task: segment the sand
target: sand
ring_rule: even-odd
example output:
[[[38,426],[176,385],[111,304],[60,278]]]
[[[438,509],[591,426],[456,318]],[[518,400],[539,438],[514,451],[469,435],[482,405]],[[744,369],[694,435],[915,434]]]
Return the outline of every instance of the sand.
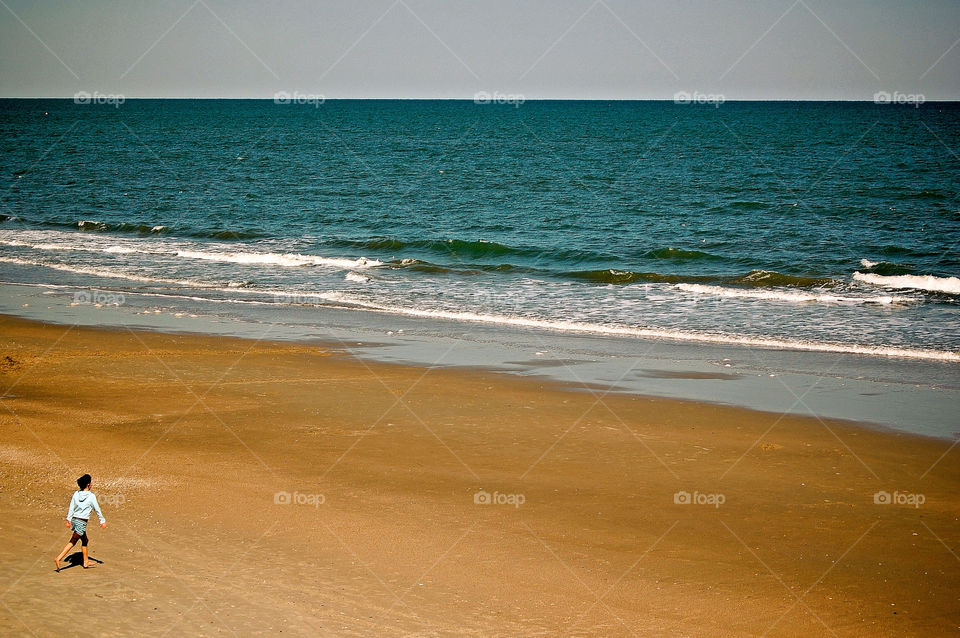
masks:
[[[916,636],[955,633],[960,625],[960,471],[953,443],[849,424],[677,400],[621,395],[486,372],[373,364],[326,344],[295,344],[46,325],[5,317],[0,318],[0,566],[0,634],[50,636],[90,631],[96,635],[737,636]],[[56,574],[53,559],[69,536],[62,524],[77,475],[90,472],[109,526],[90,530],[93,569],[71,566]],[[875,503],[879,491],[902,503]]]

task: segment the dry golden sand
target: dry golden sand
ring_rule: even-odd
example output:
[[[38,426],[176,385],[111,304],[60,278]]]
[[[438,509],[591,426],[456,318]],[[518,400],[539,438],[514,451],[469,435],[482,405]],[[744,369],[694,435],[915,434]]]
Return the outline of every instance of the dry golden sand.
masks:
[[[370,364],[319,346],[81,329],[0,318],[0,506],[2,510],[0,634],[46,636],[75,634],[74,627],[105,635],[721,636],[900,636],[953,634],[960,624],[959,449],[947,442],[877,431],[858,426],[673,400],[608,395],[489,373]],[[62,521],[76,475],[90,471],[110,527],[91,527],[91,556],[103,562],[90,571],[74,566],[55,574],[52,560],[68,537]],[[921,507],[873,504],[877,490],[923,493]],[[721,506],[674,504],[677,490],[724,495]],[[474,504],[480,490],[524,496],[522,506]],[[277,491],[324,496],[324,504],[274,504]]]

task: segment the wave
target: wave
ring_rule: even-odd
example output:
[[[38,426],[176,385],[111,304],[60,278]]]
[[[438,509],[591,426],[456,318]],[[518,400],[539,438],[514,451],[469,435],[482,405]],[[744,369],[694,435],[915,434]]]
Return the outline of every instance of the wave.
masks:
[[[9,235],[4,231],[0,231],[0,244],[46,251],[77,251],[113,254],[132,254],[173,255],[182,258],[256,265],[301,266],[327,266],[346,269],[363,268],[384,265],[381,261],[361,257],[356,259],[283,253],[232,252],[179,249],[168,244],[142,243],[138,240],[126,240],[126,245],[113,244],[109,245],[91,243],[89,238],[80,238],[79,243],[51,242],[45,237],[39,241],[24,241],[17,239],[8,239]],[[38,231],[45,233],[52,231]],[[136,242],[136,246],[129,245]]]
[[[370,281],[370,278],[362,274],[350,271],[345,276],[345,280],[357,283],[365,283]]]
[[[903,275],[887,276],[870,273],[863,273],[858,271],[853,274],[853,279],[866,283],[887,288],[912,289],[951,294],[956,295],[960,294],[960,277],[940,277],[929,275]]]
[[[519,266],[507,263],[497,264],[472,264],[462,267],[446,266],[414,258],[403,258],[390,261],[386,264],[395,269],[407,269],[418,272],[444,274],[477,275],[485,273],[529,273],[550,274],[549,270],[525,266]]]
[[[495,315],[478,313],[410,308],[371,303],[339,292],[315,294],[318,298],[356,308],[408,316],[423,317],[546,329],[567,332],[593,333],[608,335],[644,337],[664,339],[799,350],[843,353],[947,361],[960,361],[960,353],[948,351],[882,346],[820,342],[687,331],[653,328],[618,326],[581,322],[539,319],[513,315]]]
[[[883,261],[875,262],[865,259],[861,259],[860,263],[865,272],[886,276],[895,275],[901,275],[910,274],[914,269],[910,266]]]
[[[103,222],[88,220],[80,220],[77,224],[78,229],[82,230],[95,231],[104,231],[108,230],[108,225]]]
[[[916,254],[914,250],[903,246],[888,244],[875,249],[880,253],[888,255],[911,255]]]
[[[0,262],[31,266],[35,266],[79,274],[84,274],[102,277],[123,279],[148,283],[157,283],[204,288],[211,288],[211,283],[192,280],[181,280],[158,277],[150,277],[128,273],[119,272],[106,269],[80,266],[73,266],[62,264],[55,264],[0,256]]]
[[[243,230],[215,230],[206,230],[186,232],[187,235],[202,238],[210,238],[224,240],[235,240],[252,239],[264,237],[266,234],[258,230],[251,229]]]
[[[309,266],[328,266],[346,269],[365,268],[384,265],[381,261],[361,257],[354,259],[325,257],[295,253],[260,253],[238,252],[233,253],[181,250],[176,252],[177,257],[229,263],[261,265],[276,265],[288,267]]]
[[[219,250],[215,244],[191,245],[186,242],[157,242],[139,239],[109,245],[105,242],[92,242],[90,238],[75,236],[72,241],[51,242],[47,233],[56,231],[38,231],[27,241],[9,238],[23,236],[21,231],[0,231],[0,245],[22,246],[38,250],[59,251],[81,251],[120,254],[139,253],[245,265],[291,267],[322,266],[351,270],[381,266],[431,274],[472,276],[487,273],[514,274],[533,274],[545,277],[556,277],[598,284],[628,284],[636,282],[673,284],[681,283],[726,284],[754,287],[795,287],[806,288],[831,286],[840,283],[829,278],[805,277],[790,275],[773,271],[753,270],[741,276],[672,274],[633,271],[615,268],[559,272],[550,269],[504,263],[469,263],[446,265],[410,257],[383,261],[374,258],[358,257],[321,256],[308,254]],[[707,255],[698,251],[678,251],[674,249],[661,249],[685,259],[690,253]],[[354,247],[361,245],[369,249],[379,244],[366,242],[344,242]],[[392,247],[397,240],[389,240]]]
[[[613,256],[587,250],[550,248],[529,246],[514,246],[482,239],[474,241],[458,239],[438,239],[406,240],[389,237],[376,237],[362,240],[342,239],[334,239],[326,241],[328,245],[396,253],[402,251],[421,251],[453,257],[483,259],[513,256],[529,258],[547,258],[559,261],[567,261],[610,260]]]
[[[817,287],[826,287],[840,283],[832,278],[797,276],[766,270],[753,270],[745,275],[729,280],[731,283],[756,287],[798,287],[802,288]]]
[[[475,274],[480,271],[472,270],[456,269],[413,258],[394,259],[387,263],[394,269],[407,269],[412,271],[436,274],[458,273],[459,274]]]
[[[947,351],[892,346],[821,342],[776,338],[629,326],[534,318],[518,315],[499,315],[471,312],[412,308],[372,303],[341,292],[300,292],[285,290],[249,289],[207,281],[179,280],[139,275],[103,269],[50,264],[0,256],[0,262],[44,267],[76,273],[151,283],[170,284],[208,291],[249,294],[272,297],[272,302],[258,302],[240,299],[213,299],[194,297],[188,298],[213,302],[236,303],[272,303],[342,307],[419,317],[465,321],[572,332],[653,338],[787,349],[844,353],[948,361],[960,361],[960,353]],[[130,293],[150,295],[154,292],[139,290]],[[740,291],[757,293],[767,291]]]
[[[0,222],[11,221],[18,221],[27,226],[40,227],[67,228],[92,233],[106,233],[133,234],[144,236],[173,234],[206,239],[235,240],[253,239],[265,237],[265,233],[257,229],[192,228],[188,226],[174,227],[163,224],[144,222],[109,222],[91,219],[84,219],[76,221],[44,220],[37,221],[11,215],[0,215]]]
[[[573,271],[561,273],[561,276],[574,279],[603,284],[627,284],[639,281],[654,283],[674,283],[686,281],[693,279],[702,279],[695,276],[671,275],[649,272],[638,272],[626,270],[610,269]],[[716,277],[701,277],[705,280],[716,281]]]
[[[480,240],[474,242],[455,239],[445,240],[421,240],[405,241],[389,238],[375,238],[368,240],[349,240],[337,239],[323,242],[324,245],[393,252],[405,249],[421,249],[451,257],[464,257],[464,263],[445,266],[414,258],[395,259],[389,263],[395,267],[405,267],[426,272],[459,272],[467,274],[482,272],[534,272],[540,269],[506,263],[476,264],[465,258],[476,258],[515,255],[533,257],[549,255],[555,259],[576,261],[602,257],[589,251],[544,249],[525,247],[513,247],[495,242]],[[209,257],[201,256],[202,250],[183,250],[177,255],[181,257],[253,264],[274,264],[283,266],[328,265],[350,268],[384,264],[380,260],[363,258],[352,260],[295,254],[255,253],[224,251],[208,253]],[[82,220],[75,225],[56,222],[45,224],[97,233],[128,232],[144,235],[170,234],[175,231],[167,226],[143,224],[114,224],[93,220]],[[192,232],[177,229],[175,234],[225,240],[256,238],[261,233],[240,231],[212,231]],[[54,244],[47,241],[38,243],[12,243],[0,240],[3,243],[45,250],[78,250],[104,252],[101,248],[86,243],[74,244]],[[130,252],[159,253],[163,250],[137,248]],[[120,249],[113,252],[126,252]]]
[[[262,305],[274,305],[276,302],[228,298],[216,298],[183,294],[164,293],[159,291],[125,290],[121,293],[126,296],[170,298],[180,300],[188,300],[208,303],[227,304]],[[5,281],[0,281],[0,284],[18,286],[42,288],[53,290],[69,289],[74,290],[98,290],[109,291],[94,287],[83,285],[32,283]],[[230,288],[223,288],[211,287],[210,290],[217,291],[228,291]]]
[[[914,301],[906,297],[898,297],[889,295],[874,297],[853,297],[811,292],[800,292],[781,290],[751,290],[736,288],[695,284],[678,284],[674,288],[687,292],[724,297],[759,299],[778,301],[856,304],[874,304],[887,305],[895,303],[907,303]]]
[[[626,284],[640,281],[650,283],[729,284],[759,288],[779,288],[783,287],[806,288],[821,288],[839,285],[839,281],[829,278],[795,276],[774,271],[754,270],[744,275],[736,276],[710,275],[682,275],[612,269],[573,271],[562,273],[564,277],[606,284]]]
[[[74,245],[43,242],[37,243],[33,243],[17,240],[0,239],[0,245],[30,248],[35,250],[54,251],[71,251],[100,252],[114,254],[129,254],[143,252],[133,248],[117,245],[112,245],[101,248],[94,248],[89,245]]]
[[[413,258],[405,258],[385,262],[374,258],[360,257],[325,256],[295,253],[217,250],[231,245],[185,246],[194,242],[138,239],[99,239],[53,231],[11,231],[0,231],[0,244],[46,251],[82,251],[118,255],[145,254],[215,262],[268,267],[325,267],[351,271],[374,267],[386,266],[433,274],[477,275],[485,273],[535,273],[542,276],[570,279],[597,284],[622,285],[636,283],[687,284],[686,292],[734,297],[804,302],[811,301],[830,303],[908,303],[910,299],[893,296],[861,298],[821,292],[795,293],[786,292],[754,293],[739,289],[821,289],[833,287],[844,283],[827,277],[809,277],[764,270],[753,270],[743,275],[696,275],[633,271],[614,268],[563,272],[541,268],[508,264],[465,264],[461,267],[437,264]],[[867,272],[855,272],[854,280],[885,287],[915,289],[956,295],[960,293],[960,280],[956,277],[942,277],[896,274],[909,267],[887,262],[875,262],[863,259],[860,264]],[[36,265],[54,266],[42,261],[29,263]]]
[[[168,226],[143,223],[134,223],[126,222],[115,224],[94,220],[81,220],[76,223],[76,228],[81,231],[96,232],[112,232],[146,234],[162,234],[170,231]],[[67,226],[68,225],[55,222],[44,224],[49,225]]]
[[[722,257],[701,251],[697,250],[686,250],[669,247],[667,248],[662,248],[649,251],[642,256],[653,259],[665,259],[679,261],[704,260],[713,260],[722,259]]]
[[[481,259],[485,258],[514,256],[530,258],[546,258],[563,262],[609,261],[617,257],[595,251],[578,249],[567,249],[527,246],[514,246],[487,240],[468,241],[459,239],[431,240],[404,240],[388,237],[379,237],[363,240],[352,240],[344,239],[330,240],[329,244],[371,250],[397,252],[408,250],[418,250],[450,256],[476,258]],[[665,247],[648,251],[642,255],[644,258],[679,261],[706,260],[718,260],[724,258],[702,251]]]

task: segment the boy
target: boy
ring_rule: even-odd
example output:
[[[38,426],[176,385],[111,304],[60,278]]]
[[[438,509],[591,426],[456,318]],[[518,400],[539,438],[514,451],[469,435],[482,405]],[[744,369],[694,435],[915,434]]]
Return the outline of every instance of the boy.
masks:
[[[83,568],[91,567],[88,555],[88,538],[86,534],[86,528],[91,510],[95,511],[99,518],[101,528],[106,528],[107,525],[95,495],[90,490],[92,479],[89,474],[85,474],[76,480],[80,489],[74,493],[69,506],[66,521],[66,526],[72,529],[72,537],[55,561],[56,571],[60,572],[60,563],[79,539],[82,543]]]

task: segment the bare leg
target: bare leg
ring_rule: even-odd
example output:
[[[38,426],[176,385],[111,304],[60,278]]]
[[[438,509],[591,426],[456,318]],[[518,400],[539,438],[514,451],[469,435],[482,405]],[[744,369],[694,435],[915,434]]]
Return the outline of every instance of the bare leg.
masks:
[[[83,567],[86,568],[90,567],[90,562],[88,556],[88,550],[87,545],[84,544],[82,547],[83,563]]]
[[[72,540],[66,544],[62,551],[55,559],[56,570],[59,572],[60,568],[60,563],[74,546],[76,541]]]

